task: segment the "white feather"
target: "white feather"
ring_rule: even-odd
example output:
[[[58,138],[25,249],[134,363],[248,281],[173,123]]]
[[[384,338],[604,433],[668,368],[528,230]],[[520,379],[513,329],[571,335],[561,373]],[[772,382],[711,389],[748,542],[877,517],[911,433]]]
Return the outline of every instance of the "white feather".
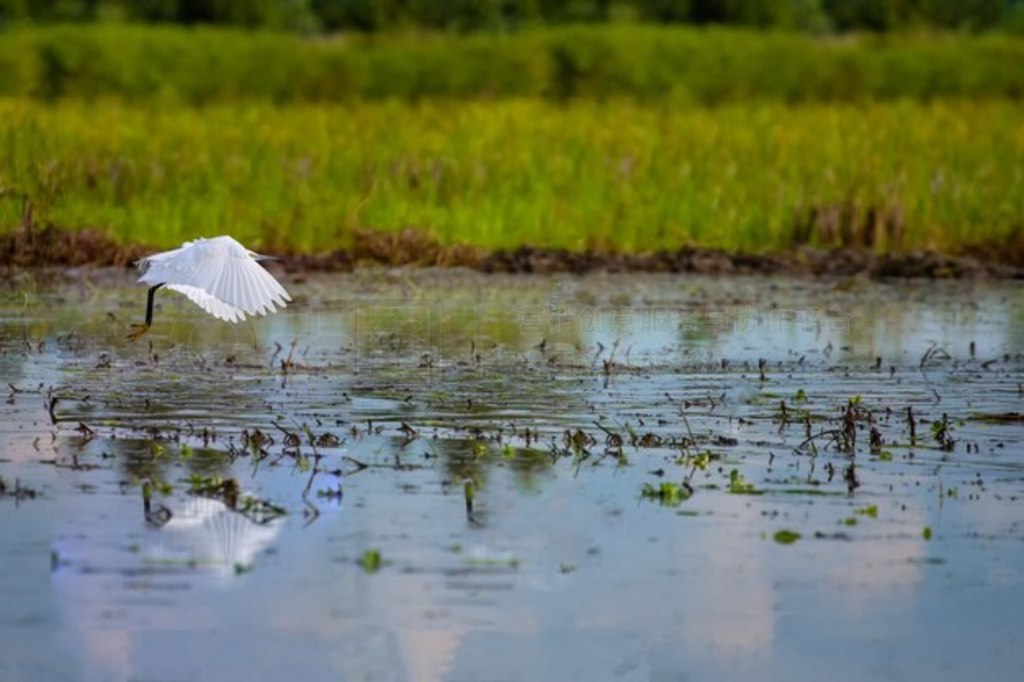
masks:
[[[248,316],[263,315],[285,307],[291,298],[278,281],[258,263],[259,256],[228,236],[186,242],[181,248],[140,259],[137,264],[142,273],[139,281],[152,285],[162,284],[168,289],[181,293],[214,317],[229,322],[243,321]]]

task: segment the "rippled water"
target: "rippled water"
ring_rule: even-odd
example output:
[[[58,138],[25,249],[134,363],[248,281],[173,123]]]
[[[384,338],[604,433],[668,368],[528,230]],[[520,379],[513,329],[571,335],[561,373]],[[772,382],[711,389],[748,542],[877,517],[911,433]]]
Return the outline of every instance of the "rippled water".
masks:
[[[0,604],[0,680],[306,680],[546,680],[821,679],[1021,679],[1024,675],[1024,527],[1024,358],[1024,302],[1021,283],[892,283],[666,276],[492,277],[449,271],[375,272],[288,282],[296,302],[281,314],[234,328],[205,317],[187,301],[162,291],[153,331],[134,344],[123,337],[144,310],[145,290],[120,273],[88,271],[23,278],[0,292],[0,367],[8,395],[0,410]]]

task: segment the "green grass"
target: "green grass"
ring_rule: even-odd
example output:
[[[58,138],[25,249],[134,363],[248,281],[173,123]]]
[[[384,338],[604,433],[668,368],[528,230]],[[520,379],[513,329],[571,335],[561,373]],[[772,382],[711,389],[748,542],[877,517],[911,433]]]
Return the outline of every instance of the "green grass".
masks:
[[[32,96],[44,99],[114,97],[129,101],[201,104],[243,101],[296,102],[344,102],[360,99],[402,99],[544,97],[553,100],[626,97],[704,104],[756,101],[827,102],[893,99],[1024,97],[1024,40],[1006,35],[926,34],[871,35],[817,38],[799,34],[636,25],[577,26],[461,36],[445,34],[346,35],[307,40],[293,35],[206,28],[152,27],[113,25],[63,26],[0,32],[0,97]]]
[[[275,106],[261,102],[201,108],[70,101],[55,106],[21,98],[0,100],[0,188],[26,193],[33,201],[37,220],[72,229],[95,227],[121,241],[171,246],[193,236],[229,233],[256,246],[314,251],[349,245],[357,229],[397,230],[416,228],[446,244],[469,244],[489,249],[522,245],[638,251],[692,245],[753,252],[787,249],[799,241],[827,246],[861,244],[882,250],[928,248],[955,252],[971,245],[1004,243],[1024,225],[1024,106],[1003,101],[790,106],[767,103],[703,109],[629,100],[581,101],[565,106],[534,100]],[[20,202],[0,195],[0,229],[14,229],[20,217]]]

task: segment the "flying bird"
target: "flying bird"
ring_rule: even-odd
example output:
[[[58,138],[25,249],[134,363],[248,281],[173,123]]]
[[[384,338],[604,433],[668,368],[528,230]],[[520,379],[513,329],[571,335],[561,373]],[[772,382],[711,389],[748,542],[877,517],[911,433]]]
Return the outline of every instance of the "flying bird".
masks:
[[[184,243],[180,248],[142,258],[135,263],[142,273],[139,281],[150,284],[144,324],[133,324],[129,339],[136,339],[150,328],[152,321],[154,297],[157,290],[162,287],[181,293],[214,317],[232,323],[244,320],[247,316],[262,315],[284,308],[291,299],[279,282],[257,262],[271,258],[251,252],[229,235],[207,239],[201,238]]]

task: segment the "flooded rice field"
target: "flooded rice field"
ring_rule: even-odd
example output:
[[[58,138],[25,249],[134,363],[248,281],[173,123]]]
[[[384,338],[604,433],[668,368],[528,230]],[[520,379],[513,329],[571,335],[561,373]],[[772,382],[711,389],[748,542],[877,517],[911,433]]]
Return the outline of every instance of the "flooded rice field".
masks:
[[[144,313],[146,290],[126,272],[90,271],[25,275],[0,290],[0,604],[0,680],[704,680],[727,679],[850,680],[1024,679],[1024,298],[1021,283],[870,282],[668,276],[504,277],[449,271],[379,271],[284,281],[296,300],[285,312],[247,324],[226,326],[173,293],[160,292],[153,330],[134,343],[124,337]]]

